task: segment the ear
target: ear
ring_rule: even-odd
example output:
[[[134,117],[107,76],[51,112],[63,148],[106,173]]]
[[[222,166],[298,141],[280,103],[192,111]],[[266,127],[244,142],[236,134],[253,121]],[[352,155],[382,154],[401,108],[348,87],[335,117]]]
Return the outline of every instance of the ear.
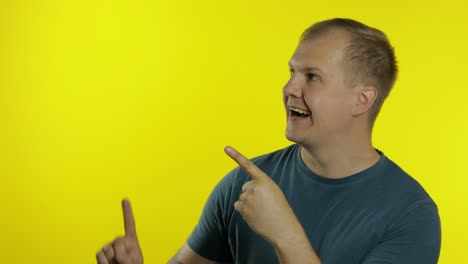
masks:
[[[360,115],[368,111],[372,106],[377,98],[378,92],[376,88],[372,86],[366,86],[359,89],[359,90],[356,102],[352,109],[352,114],[355,115]]]

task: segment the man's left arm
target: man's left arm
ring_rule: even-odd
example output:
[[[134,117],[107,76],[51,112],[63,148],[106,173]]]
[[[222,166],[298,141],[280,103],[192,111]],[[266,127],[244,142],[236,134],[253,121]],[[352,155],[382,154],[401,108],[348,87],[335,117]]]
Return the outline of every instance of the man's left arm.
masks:
[[[314,251],[301,225],[280,188],[274,181],[253,163],[248,159],[231,147],[226,147],[225,152],[243,168],[250,176],[252,180],[245,183],[242,187],[242,192],[239,197],[239,200],[235,202],[234,207],[242,216],[251,229],[273,246],[281,264],[293,264],[297,263],[306,264],[321,264],[320,259]]]
[[[291,264],[295,263],[316,264],[321,264],[321,261],[313,249],[305,233],[302,228],[290,234],[294,237],[288,240],[281,240],[272,243],[273,248],[274,248],[280,263],[284,264],[286,263]],[[298,221],[299,227],[300,225]]]

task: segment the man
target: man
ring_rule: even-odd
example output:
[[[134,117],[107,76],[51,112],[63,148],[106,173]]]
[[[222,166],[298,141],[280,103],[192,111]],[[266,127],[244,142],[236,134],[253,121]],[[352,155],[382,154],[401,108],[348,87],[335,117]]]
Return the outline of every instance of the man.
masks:
[[[224,151],[241,166],[228,174],[214,189],[207,202],[200,220],[187,242],[169,262],[189,264],[202,263],[363,263],[368,264],[389,263],[437,263],[440,249],[440,221],[436,205],[421,186],[380,151],[372,147],[371,132],[376,118],[396,79],[397,68],[393,50],[384,34],[378,30],[349,19],[332,19],[314,24],[303,33],[298,46],[290,61],[291,77],[282,92],[287,115],[286,138],[297,143],[284,149],[249,160],[229,146]],[[98,263],[142,264],[142,258],[128,201],[123,201],[126,235],[103,248],[97,255]]]

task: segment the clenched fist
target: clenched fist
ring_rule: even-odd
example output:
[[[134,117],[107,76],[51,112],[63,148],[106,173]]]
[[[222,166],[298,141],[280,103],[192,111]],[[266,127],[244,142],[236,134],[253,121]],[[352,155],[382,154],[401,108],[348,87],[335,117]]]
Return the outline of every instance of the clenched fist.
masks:
[[[98,252],[96,256],[98,264],[143,264],[143,256],[139,244],[138,240],[135,226],[135,222],[132,211],[131,206],[129,200],[122,200],[122,205],[124,220],[125,232],[125,236],[121,237],[117,237],[113,242],[106,245]]]

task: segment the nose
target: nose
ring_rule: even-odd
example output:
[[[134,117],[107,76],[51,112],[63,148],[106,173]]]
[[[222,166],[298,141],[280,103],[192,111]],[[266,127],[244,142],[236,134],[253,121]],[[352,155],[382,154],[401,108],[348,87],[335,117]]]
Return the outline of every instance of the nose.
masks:
[[[288,81],[284,87],[283,90],[283,94],[286,98],[287,97],[291,96],[299,98],[302,97],[302,86],[298,77],[299,76],[292,76]]]

